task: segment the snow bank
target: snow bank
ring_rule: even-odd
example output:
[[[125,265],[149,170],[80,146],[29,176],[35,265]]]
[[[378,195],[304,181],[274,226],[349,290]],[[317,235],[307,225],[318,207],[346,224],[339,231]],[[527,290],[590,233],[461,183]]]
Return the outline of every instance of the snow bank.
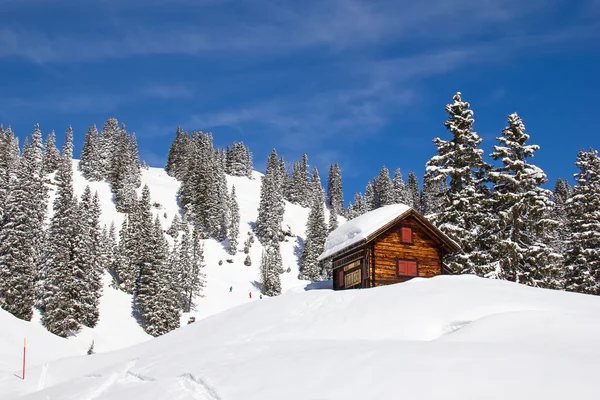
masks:
[[[508,282],[487,280],[470,276],[441,276],[430,279],[414,279],[406,283],[372,289],[335,292],[330,290],[292,291],[277,298],[267,298],[218,314],[156,339],[116,352],[60,360],[30,371],[28,381],[22,382],[10,375],[0,375],[0,398],[45,399],[101,399],[128,400],[132,397],[152,399],[290,399],[385,399],[401,397],[415,399],[595,399],[597,362],[600,352],[596,342],[600,334],[600,297],[531,288]]]
[[[328,235],[325,245],[324,251],[318,258],[319,261],[325,259],[343,249],[364,240],[369,236],[396,218],[409,211],[412,207],[402,204],[393,204],[370,211],[341,225]]]

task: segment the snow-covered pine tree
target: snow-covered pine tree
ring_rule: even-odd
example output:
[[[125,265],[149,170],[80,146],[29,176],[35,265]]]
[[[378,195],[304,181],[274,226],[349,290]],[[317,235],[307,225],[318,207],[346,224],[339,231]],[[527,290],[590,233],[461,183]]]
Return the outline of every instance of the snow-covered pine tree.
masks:
[[[409,203],[408,204],[416,210],[422,213],[421,200],[421,195],[419,187],[418,179],[415,173],[411,171],[408,176],[408,182],[406,187],[408,194],[408,199]]]
[[[18,138],[15,137],[10,127],[5,130],[0,126],[0,228],[2,224],[2,218],[6,209],[5,201],[6,201],[12,181],[16,177],[16,173],[19,163],[20,151],[18,143]]]
[[[77,200],[74,196],[73,183],[72,160],[73,152],[72,131],[69,127],[62,153],[61,163],[56,174],[56,195],[53,205],[53,214],[48,232],[47,247],[47,253],[41,276],[43,280],[43,290],[39,295],[39,303],[43,310],[42,323],[47,330],[57,335],[65,337],[72,332],[78,331],[81,326],[81,295],[84,290],[85,270],[78,263],[79,259],[76,254],[78,234],[80,224]]]
[[[260,205],[259,203],[258,215],[255,228],[257,236],[263,245],[269,245],[278,247],[279,235],[283,218],[284,208],[279,160],[275,149],[274,148],[267,160],[267,166],[265,176],[262,177]]]
[[[567,247],[567,243],[571,236],[569,232],[569,221],[567,213],[566,203],[572,194],[572,188],[567,181],[560,178],[557,178],[553,192],[554,209],[553,212],[553,219],[558,222],[558,226],[555,237],[554,246],[555,251],[563,255],[565,254]]]
[[[137,140],[135,133],[132,133],[129,139],[129,156],[131,179],[135,188],[141,187],[141,166],[138,149]],[[123,125],[123,131],[125,131],[124,123]]]
[[[302,253],[300,271],[300,277],[312,281],[318,281],[322,279],[322,272],[317,259],[323,251],[328,232],[325,220],[323,202],[323,191],[321,186],[317,168],[314,167],[312,180],[313,188],[312,204],[307,221],[306,232],[306,239]]]
[[[573,188],[572,196],[567,200],[566,209],[569,222],[569,230],[571,237],[567,244],[565,263],[567,269],[566,284],[566,290],[583,293],[598,294],[600,290],[599,280],[600,276],[600,161],[597,150],[591,149],[588,151],[580,150],[575,164],[579,168],[579,172],[574,175],[576,184]]]
[[[175,214],[173,218],[170,226],[167,230],[166,233],[174,239],[177,239],[179,236],[179,234],[182,229],[182,225],[181,220],[178,213],[176,214]]]
[[[121,132],[117,118],[109,118],[105,123],[101,132],[98,138],[99,165],[101,174],[104,178],[110,179],[114,155],[118,152],[123,150],[123,146],[117,143],[121,141]]]
[[[195,228],[190,232],[188,227],[187,233],[190,241],[188,248],[188,253],[182,252],[180,257],[187,257],[188,261],[186,264],[187,269],[184,270],[184,278],[181,286],[185,297],[183,311],[188,313],[191,309],[193,298],[201,295],[206,283],[206,276],[203,271],[204,266],[204,251],[200,236],[200,231]]]
[[[376,208],[396,203],[396,202],[393,184],[390,178],[389,171],[386,166],[383,166],[378,177],[374,180],[375,184],[374,185],[376,204],[374,204],[375,209]]]
[[[59,151],[56,146],[56,140],[55,133],[53,130],[48,136],[44,148],[43,169],[45,174],[53,173],[57,170],[60,163],[61,156]]]
[[[400,168],[397,168],[395,171],[393,181],[393,187],[395,198],[395,203],[405,204],[408,205],[409,203],[409,197],[407,193],[407,188],[404,182]]]
[[[488,271],[484,271],[481,266],[486,264],[485,253],[482,248],[482,239],[486,234],[482,228],[487,217],[485,203],[487,196],[485,185],[485,173],[489,167],[483,159],[483,150],[479,149],[482,140],[478,134],[473,131],[473,113],[468,102],[462,101],[460,92],[454,95],[452,103],[445,106],[449,117],[445,124],[446,129],[450,131],[452,137],[449,141],[437,138],[433,141],[437,148],[438,154],[430,159],[427,163],[427,173],[431,173],[434,179],[443,181],[450,180],[448,195],[444,197],[443,210],[435,216],[433,221],[440,229],[461,246],[462,251],[446,257],[445,262],[454,273],[475,273],[484,276]]]
[[[537,287],[559,288],[563,286],[560,265],[560,255],[554,252],[550,245],[552,241],[551,233],[556,231],[558,223],[551,219],[553,205],[550,191],[540,187],[547,182],[545,173],[538,167],[529,163],[528,159],[533,157],[539,146],[526,144],[530,137],[525,131],[525,127],[520,117],[515,113],[508,116],[508,125],[497,139],[499,145],[494,145],[494,152],[490,155],[494,160],[502,162],[502,166],[495,168],[489,172],[489,177],[494,186],[491,202],[494,216],[490,233],[493,238],[490,245],[491,264],[491,276]]]
[[[372,182],[368,182],[365,189],[364,202],[364,208],[365,212],[367,212],[379,208],[379,200],[376,193],[375,186]]]
[[[444,202],[444,197],[446,194],[448,189],[445,180],[437,180],[433,179],[433,175],[426,173],[424,176],[423,185],[423,189],[421,197],[422,214],[431,218],[435,218],[434,215],[442,211],[442,209]]]
[[[302,156],[301,161],[294,163],[292,169],[292,175],[289,187],[286,191],[288,201],[306,207],[310,207],[309,193],[311,189],[308,167],[308,158],[305,152]]]
[[[267,296],[276,296],[281,294],[281,290],[280,271],[281,265],[278,265],[278,258],[277,254],[279,250],[274,248],[270,245],[266,245],[263,250],[261,258],[260,272],[262,293]]]
[[[38,258],[39,239],[44,236],[43,225],[39,215],[45,214],[46,204],[45,192],[40,190],[40,186],[45,186],[42,182],[42,152],[41,133],[37,124],[31,145],[27,145],[20,160],[14,165],[14,141],[10,132],[7,136],[11,143],[5,142],[9,148],[4,155],[3,168],[6,175],[8,187],[3,200],[3,217],[0,223],[0,306],[17,317],[26,320],[30,320],[33,312],[34,296],[34,281],[36,274]],[[11,176],[16,166],[15,177]]]
[[[98,307],[102,289],[102,277],[103,273],[101,249],[100,215],[101,211],[97,192],[92,196],[91,189],[87,185],[79,203],[79,221],[77,233],[75,252],[75,263],[83,272],[83,280],[77,283],[82,286],[79,292],[81,297],[80,302],[80,306],[77,310],[79,314],[77,318],[79,322],[88,327],[93,327],[97,324],[99,317],[99,311]]]
[[[170,148],[167,162],[165,169],[168,175],[180,180],[183,178],[183,172],[185,169],[186,158],[185,160],[186,152],[185,147],[187,143],[186,135],[184,134],[181,126],[178,126],[176,132],[175,138]]]
[[[335,209],[333,209],[333,208],[329,210],[329,212],[328,231],[331,232],[338,228],[339,227],[338,216]]]
[[[233,186],[231,192],[229,199],[229,209],[230,217],[229,215],[228,238],[228,250],[229,254],[235,255],[237,253],[237,249],[239,240],[239,234],[240,216],[239,207],[235,190],[235,186]]]
[[[231,147],[228,146],[226,153],[226,173],[233,176],[247,176],[251,173],[252,163],[251,154],[242,142],[234,142]]]
[[[137,185],[138,176],[134,172],[134,164],[130,139],[127,133],[124,129],[119,129],[115,132],[111,132],[109,137],[112,143],[108,148],[112,151],[110,162],[108,166],[108,180],[111,186],[111,190],[115,196],[115,204],[118,212],[131,212],[135,202],[135,189]],[[108,136],[102,140],[108,140]]]
[[[349,220],[357,217],[367,212],[367,208],[366,201],[361,193],[355,193],[353,203],[350,204],[346,213]]]
[[[338,163],[330,165],[329,171],[327,187],[327,206],[335,211],[335,215],[345,215],[342,181],[341,171]]]
[[[103,166],[103,155],[101,154],[100,139],[95,123],[88,130],[85,136],[78,168],[86,179],[92,181],[103,181],[106,172]]]
[[[149,213],[151,221],[146,243],[143,247],[148,251],[140,255],[139,266],[139,276],[134,299],[136,311],[142,326],[147,333],[153,336],[159,336],[179,327],[180,317],[179,295],[175,286],[176,282],[173,278],[174,272],[167,260],[167,246],[158,216],[152,224],[150,209],[140,211],[144,216],[144,221],[140,226],[144,232],[148,228],[146,219]],[[145,204],[140,203],[138,207],[144,207]]]

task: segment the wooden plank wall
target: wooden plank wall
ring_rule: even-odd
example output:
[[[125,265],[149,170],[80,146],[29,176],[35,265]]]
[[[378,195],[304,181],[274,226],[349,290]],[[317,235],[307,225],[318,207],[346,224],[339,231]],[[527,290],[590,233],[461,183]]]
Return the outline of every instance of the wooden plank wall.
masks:
[[[399,258],[418,261],[418,276],[423,277],[431,277],[442,274],[442,265],[440,257],[441,247],[420,224],[412,217],[408,217],[397,225],[391,228],[374,241],[374,282],[370,282],[372,286],[381,286],[406,281],[411,277],[398,277],[396,260]],[[413,244],[405,244],[401,243],[400,226],[406,226],[412,228],[413,232]]]

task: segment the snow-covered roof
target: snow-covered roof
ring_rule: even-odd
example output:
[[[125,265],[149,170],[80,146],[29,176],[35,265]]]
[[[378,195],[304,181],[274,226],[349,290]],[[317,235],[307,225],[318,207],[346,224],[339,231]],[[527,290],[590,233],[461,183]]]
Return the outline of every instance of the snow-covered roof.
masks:
[[[403,204],[394,204],[381,207],[366,213],[343,224],[329,234],[326,241],[324,251],[318,258],[318,261],[325,259],[338,252],[355,244],[367,239],[371,235],[389,223],[412,209],[410,206]]]

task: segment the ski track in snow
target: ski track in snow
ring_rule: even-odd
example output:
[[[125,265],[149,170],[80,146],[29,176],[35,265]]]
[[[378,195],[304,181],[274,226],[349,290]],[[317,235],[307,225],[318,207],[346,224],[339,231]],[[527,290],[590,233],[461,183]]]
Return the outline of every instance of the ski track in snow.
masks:
[[[46,383],[46,379],[48,370],[48,365],[46,362],[43,366],[38,383],[37,390],[39,391],[44,389]]]
[[[189,373],[184,374],[179,376],[178,379],[179,382],[186,392],[187,392],[191,395],[193,399],[198,400],[221,400],[221,399],[213,388],[206,384],[203,379],[196,377]]]
[[[101,397],[105,393],[112,387],[119,382],[126,379],[129,375],[131,369],[137,364],[137,359],[129,361],[126,365],[121,371],[110,374],[107,380],[103,382],[100,386],[93,390],[92,390],[90,394],[82,396],[81,398],[87,400],[93,400]]]

